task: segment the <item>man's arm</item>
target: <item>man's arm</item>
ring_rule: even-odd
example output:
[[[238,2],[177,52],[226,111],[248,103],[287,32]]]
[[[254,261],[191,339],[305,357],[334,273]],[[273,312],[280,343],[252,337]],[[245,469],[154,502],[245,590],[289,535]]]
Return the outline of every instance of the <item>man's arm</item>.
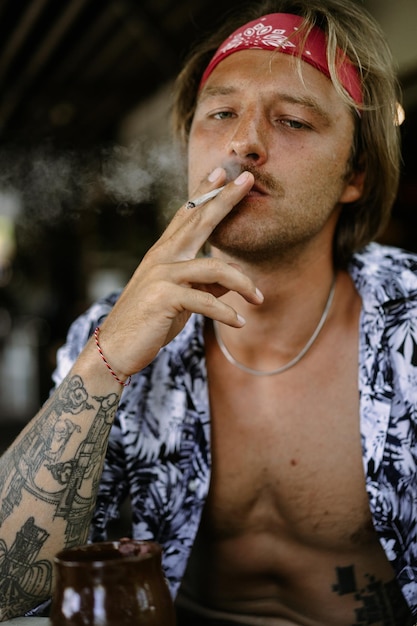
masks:
[[[219,221],[243,198],[253,184],[253,176],[249,173],[247,180],[239,185],[230,184],[213,200],[192,210],[181,207],[161,237],[145,256],[126,287],[101,326],[99,351],[94,338],[90,338],[68,375],[42,409],[0,459],[0,620],[23,614],[50,596],[53,585],[53,557],[62,547],[85,543],[100,479],[111,426],[125,380],[148,365],[162,348],[178,334],[194,312],[236,327],[244,324],[235,310],[219,299],[225,292],[235,291],[252,304],[260,304],[262,299],[252,280],[234,266],[219,259],[197,258],[198,253]],[[207,192],[214,186],[213,182],[203,181],[198,193]],[[224,170],[216,185],[226,182]],[[113,377],[104,361],[110,365]]]
[[[123,387],[106,372],[100,371],[103,364],[98,361],[95,347],[91,340],[77,363],[50,399],[1,458],[0,471],[0,621],[23,614],[50,596],[52,588],[54,555],[64,547],[85,543],[94,506],[112,422]]]

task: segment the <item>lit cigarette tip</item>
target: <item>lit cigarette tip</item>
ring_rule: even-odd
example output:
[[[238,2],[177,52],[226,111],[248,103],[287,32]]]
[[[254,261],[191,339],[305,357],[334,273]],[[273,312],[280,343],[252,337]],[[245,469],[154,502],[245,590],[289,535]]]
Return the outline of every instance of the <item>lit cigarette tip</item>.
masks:
[[[186,208],[189,209],[197,207],[215,197],[224,189],[225,185],[222,186],[204,194],[196,198],[197,199],[189,200],[186,204]]]

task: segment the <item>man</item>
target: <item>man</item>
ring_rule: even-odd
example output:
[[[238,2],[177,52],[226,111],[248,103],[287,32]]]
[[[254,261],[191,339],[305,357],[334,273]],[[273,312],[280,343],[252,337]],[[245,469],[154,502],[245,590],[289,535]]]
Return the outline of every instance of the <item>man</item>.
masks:
[[[30,522],[30,534],[38,540],[37,559],[48,564],[61,547],[85,542],[93,510],[91,540],[101,540],[127,495],[132,503],[134,537],[159,541],[164,549],[164,570],[177,603],[179,624],[295,626],[410,625],[417,620],[415,391],[416,299],[416,257],[370,243],[386,223],[398,183],[397,89],[389,53],[381,33],[370,17],[348,0],[272,0],[255,6],[198,48],[179,78],[175,104],[177,128],[187,142],[190,200],[181,207],[157,243],[148,252],[122,294],[96,304],[72,326],[55,375],[58,390],[1,460],[2,507],[0,513],[4,573],[8,554]],[[13,550],[23,572],[2,592],[2,618],[27,612],[50,594],[52,568],[37,586],[34,573],[25,569],[25,553]],[[56,424],[68,424],[56,447]],[[207,240],[211,245],[211,256],[198,255]],[[101,469],[112,427],[103,473]]]

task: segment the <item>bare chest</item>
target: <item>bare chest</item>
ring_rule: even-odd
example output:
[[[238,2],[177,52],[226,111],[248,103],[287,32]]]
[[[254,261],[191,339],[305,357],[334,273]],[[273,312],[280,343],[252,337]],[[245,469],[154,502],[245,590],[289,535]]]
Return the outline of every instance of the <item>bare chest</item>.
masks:
[[[213,474],[206,514],[206,519],[213,533],[219,537],[236,536],[250,532],[278,534],[295,542],[333,550],[349,549],[367,542],[372,529],[362,463],[359,423],[356,350],[350,356],[323,373],[308,365],[279,377],[255,378],[234,370],[233,365],[220,375],[215,367],[217,357],[213,357],[209,378],[211,394]]]

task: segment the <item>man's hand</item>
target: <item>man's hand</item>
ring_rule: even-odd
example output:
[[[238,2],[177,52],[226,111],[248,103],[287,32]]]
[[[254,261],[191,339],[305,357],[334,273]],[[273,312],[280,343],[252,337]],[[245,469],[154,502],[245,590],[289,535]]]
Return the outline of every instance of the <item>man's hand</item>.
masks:
[[[243,172],[237,179],[227,184],[217,197],[200,206],[188,209],[185,204],[178,211],[160,238],[146,254],[100,330],[100,341],[104,352],[115,371],[126,377],[140,370],[153,360],[160,349],[177,335],[194,312],[235,327],[243,326],[244,320],[234,309],[218,299],[230,290],[238,293],[250,303],[259,304],[262,298],[252,281],[235,266],[216,258],[196,258],[199,252],[217,225],[250,190],[254,181],[252,173]],[[193,197],[199,196],[225,183],[226,173],[219,168],[218,177],[212,182],[206,180],[199,187]]]

